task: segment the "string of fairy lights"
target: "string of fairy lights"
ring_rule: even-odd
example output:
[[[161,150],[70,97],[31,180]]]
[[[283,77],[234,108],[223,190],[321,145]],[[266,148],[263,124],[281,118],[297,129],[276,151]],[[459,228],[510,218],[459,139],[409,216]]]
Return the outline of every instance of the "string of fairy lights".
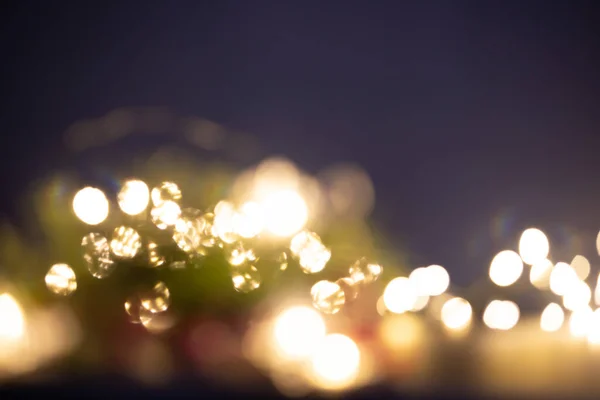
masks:
[[[261,272],[255,265],[261,256],[253,246],[258,242],[278,238],[277,243],[284,243],[272,257],[278,270],[286,270],[292,259],[306,275],[322,272],[331,260],[332,252],[318,235],[304,227],[311,210],[301,192],[287,187],[271,173],[268,181],[255,182],[255,190],[238,203],[224,199],[207,211],[188,207],[177,183],[165,181],[151,189],[140,178],[123,181],[116,198],[119,211],[142,222],[136,226],[118,225],[107,235],[97,227],[105,222],[112,211],[107,195],[98,188],[84,187],[74,195],[72,205],[75,216],[92,229],[81,240],[84,261],[89,273],[96,279],[108,279],[122,261],[137,260],[150,268],[184,269],[187,262],[217,251],[223,254],[228,264],[232,287],[238,292],[247,293],[258,289],[263,283]],[[384,271],[381,264],[361,257],[347,268],[347,273],[336,280],[321,280],[312,285],[309,295],[313,307],[297,306],[286,309],[263,327],[269,331],[271,341],[253,331],[248,335],[259,337],[260,351],[247,351],[254,364],[275,370],[282,359],[309,362],[312,382],[322,388],[345,388],[358,379],[360,349],[351,337],[338,333],[329,333],[321,314],[336,314],[360,295],[362,289],[378,280]],[[570,311],[569,330],[573,337],[586,339],[590,343],[600,343],[600,309],[593,310],[591,303],[600,304],[600,281],[592,282],[590,262],[582,255],[576,255],[570,263],[550,261],[550,241],[540,229],[530,228],[522,233],[517,251],[508,249],[501,251],[493,257],[489,269],[489,278],[497,287],[506,288],[517,282],[529,266],[529,280],[536,289],[549,291],[558,297],[543,309],[539,321],[540,330],[552,333],[562,328]],[[435,298],[440,304],[439,319],[444,330],[457,334],[468,332],[472,323],[474,311],[469,299],[449,295],[450,276],[445,268],[437,264],[414,269],[408,276],[398,276],[388,281],[375,307],[380,315],[413,313],[427,308]],[[127,297],[123,307],[132,322],[149,327],[171,307],[171,291],[163,281],[156,281],[145,290]],[[520,318],[520,307],[513,301],[496,299],[489,302],[483,312],[482,321],[490,330],[507,331],[516,326]],[[70,265],[60,263],[52,266],[44,277],[47,288],[56,295],[69,296],[77,290],[77,273]],[[163,251],[168,244],[185,255],[184,259],[172,260]],[[155,229],[170,239],[167,243],[145,233]],[[266,346],[275,346],[269,361],[265,362]],[[337,361],[332,365],[332,352]],[[600,253],[600,235],[597,245]]]

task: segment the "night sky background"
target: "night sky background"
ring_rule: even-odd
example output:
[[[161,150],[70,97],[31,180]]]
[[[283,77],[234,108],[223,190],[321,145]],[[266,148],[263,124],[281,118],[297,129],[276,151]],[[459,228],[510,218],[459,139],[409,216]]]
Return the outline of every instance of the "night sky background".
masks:
[[[586,239],[586,254],[594,255],[594,237],[599,228],[600,106],[600,14],[595,1],[303,1],[210,1],[170,1],[95,2],[14,1],[4,4],[0,19],[1,57],[0,162],[3,186],[0,209],[4,217],[18,220],[20,201],[30,182],[58,168],[85,164],[85,159],[65,150],[63,132],[78,119],[99,117],[116,108],[131,106],[165,106],[177,113],[208,118],[233,129],[253,133],[267,155],[285,155],[311,173],[337,162],[356,162],[366,169],[374,182],[377,200],[372,218],[393,245],[408,249],[415,264],[439,263],[447,267],[456,283],[465,285],[486,274],[491,255],[508,245],[514,245],[521,230],[532,225],[545,229],[554,244],[577,233]],[[137,151],[134,144],[117,144],[113,157]]]

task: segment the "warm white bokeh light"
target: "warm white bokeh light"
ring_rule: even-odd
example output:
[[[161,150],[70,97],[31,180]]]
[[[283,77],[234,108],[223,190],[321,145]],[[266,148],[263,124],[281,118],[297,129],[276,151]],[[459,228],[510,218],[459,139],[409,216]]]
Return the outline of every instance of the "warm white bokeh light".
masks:
[[[591,267],[589,260],[585,257],[581,255],[576,255],[571,262],[571,266],[575,271],[577,275],[580,280],[586,280],[590,273]]]
[[[7,344],[6,341],[16,340],[22,338],[25,332],[25,320],[23,312],[20,305],[9,293],[0,294],[0,349],[3,344]]]
[[[539,289],[545,289],[549,288],[550,282],[550,276],[553,268],[553,264],[549,259],[545,259],[532,265],[530,272],[529,278],[532,285]]]
[[[446,269],[439,265],[432,265],[426,268],[426,278],[425,283],[427,294],[431,296],[436,296],[440,295],[445,292],[448,288],[450,283],[450,277]]]
[[[77,288],[77,283],[76,276],[73,270],[69,265],[60,263],[62,264],[55,264],[50,268],[45,277],[45,282],[48,289],[54,293],[57,294],[66,296],[74,292]]]
[[[154,224],[160,229],[165,229],[170,226],[174,226],[180,218],[181,214],[181,209],[179,205],[175,202],[170,200],[163,201],[151,210],[151,217]]]
[[[595,309],[591,315],[587,331],[587,339],[590,344],[595,345],[600,344],[600,309]]]
[[[569,322],[569,329],[572,336],[576,338],[583,338],[587,336],[589,332],[592,325],[592,318],[594,313],[592,309],[588,306],[577,310],[572,313]]]
[[[519,255],[526,264],[532,265],[545,259],[549,253],[549,242],[547,237],[541,230],[534,228],[528,228],[522,234],[519,243]]]
[[[448,329],[456,331],[464,329],[468,327],[472,318],[472,308],[468,301],[462,298],[456,297],[457,298],[452,298],[444,303],[441,312],[442,321]]]
[[[592,297],[592,293],[590,287],[584,281],[576,280],[573,285],[569,286],[563,296],[563,304],[566,309],[573,311],[584,307],[588,307]]]
[[[83,222],[89,225],[97,225],[103,222],[108,217],[109,211],[109,203],[104,193],[99,189],[91,187],[85,187],[77,192],[73,200],[73,210],[76,216]]]
[[[509,286],[516,282],[523,272],[523,262],[520,256],[515,252],[510,250],[506,250],[498,253],[491,262],[489,273],[490,278],[496,285],[504,287]]]
[[[296,234],[290,241],[290,249],[292,252],[298,259],[301,268],[304,273],[310,274],[317,273],[323,270],[331,257],[331,251],[323,245],[319,236],[313,232],[303,231]]]
[[[260,234],[264,227],[265,221],[265,216],[263,210],[259,204],[253,201],[249,201],[241,205],[238,212],[233,215],[233,227],[236,234],[244,238],[252,238]]]
[[[283,357],[293,359],[300,359],[309,356],[315,351],[316,347],[321,341],[325,337],[326,331],[325,323],[319,313],[311,308],[299,306],[288,309],[276,318],[274,325],[274,337],[276,346]]]
[[[579,280],[575,271],[569,264],[562,262],[558,262],[554,267],[550,275],[550,290],[557,295],[562,296],[571,290],[573,286],[575,286]]]
[[[360,364],[360,350],[354,341],[345,335],[339,334],[328,334],[322,341],[314,353],[311,364],[313,373],[313,382],[320,388],[333,390],[346,388],[354,382],[358,375]]]
[[[563,310],[557,303],[551,303],[546,306],[541,314],[540,321],[540,326],[543,331],[550,332],[555,332],[561,328],[563,324],[565,319],[565,315]]]
[[[494,300],[489,303],[484,312],[483,317],[483,321],[489,328],[499,330],[510,330],[516,325],[520,317],[520,311],[518,305],[511,301]]]
[[[426,295],[424,296],[417,296],[417,297],[410,311],[415,312],[416,312],[423,310],[428,304],[430,299],[430,297]]]
[[[423,267],[418,267],[412,271],[409,275],[409,279],[413,284],[416,291],[419,296],[429,296],[429,292],[427,282],[429,276],[427,268]]]
[[[389,282],[384,291],[383,300],[386,308],[391,312],[399,314],[413,309],[418,297],[416,290],[412,282],[407,277],[398,277]]]
[[[278,190],[266,195],[259,201],[264,219],[265,229],[274,235],[280,237],[289,237],[301,230],[307,222],[308,216],[308,208],[305,200],[297,191],[291,190]]]
[[[124,213],[130,215],[137,215],[143,212],[147,209],[150,199],[150,192],[146,183],[140,180],[128,180],[123,185],[118,195],[118,202],[119,206]]]

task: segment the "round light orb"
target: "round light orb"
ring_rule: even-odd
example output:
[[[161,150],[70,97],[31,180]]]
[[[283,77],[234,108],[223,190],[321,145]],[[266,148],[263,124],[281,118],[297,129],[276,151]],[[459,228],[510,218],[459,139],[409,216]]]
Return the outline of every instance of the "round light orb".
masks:
[[[261,283],[261,277],[258,270],[252,265],[246,265],[248,266],[235,267],[232,273],[232,282],[235,290],[242,293],[247,293],[252,291],[258,289]]]
[[[587,334],[586,334],[588,342],[589,343],[596,346],[600,343],[600,309],[595,309],[593,313],[590,318],[589,326],[587,330]]]
[[[104,235],[94,232],[92,232],[84,236],[81,243],[84,261],[86,262],[88,270],[92,276],[98,279],[104,279],[111,275],[114,270],[116,265],[111,257],[111,252],[109,243],[107,239]]]
[[[557,295],[562,296],[568,292],[572,290],[573,286],[575,286],[579,280],[575,271],[569,264],[562,262],[558,262],[554,267],[550,275],[550,290]]]
[[[316,385],[322,389],[337,390],[345,388],[353,384],[358,375],[360,364],[360,350],[354,341],[345,335],[339,334],[328,334],[319,345],[312,358],[311,363],[313,374],[313,380]]]
[[[345,294],[342,288],[337,283],[329,281],[323,280],[314,284],[311,289],[311,294],[313,305],[317,310],[327,314],[335,314],[341,309],[345,302]]]
[[[276,346],[278,351],[281,356],[287,359],[302,359],[310,356],[315,350],[326,334],[326,329],[324,321],[317,311],[308,307],[298,306],[286,310],[275,319],[273,332]]]
[[[575,271],[577,275],[580,280],[586,280],[589,275],[591,270],[591,266],[589,260],[585,257],[581,255],[576,255],[571,262],[571,266]]]
[[[445,268],[439,265],[432,265],[426,268],[426,279],[425,283],[427,294],[430,296],[437,296],[442,294],[448,289],[450,282],[450,278],[448,273]]]
[[[522,234],[519,243],[519,253],[523,262],[527,264],[532,265],[545,259],[546,259],[549,253],[549,242],[547,236],[540,230],[536,228],[528,228]]]
[[[409,275],[409,279],[413,284],[418,295],[421,296],[429,296],[429,289],[428,284],[429,274],[427,268],[423,267],[418,267],[412,271]]]
[[[354,263],[349,269],[349,275],[352,280],[357,283],[362,284],[368,284],[376,281],[383,272],[383,268],[378,264],[373,263],[369,263],[365,258],[361,258]]]
[[[574,311],[580,308],[588,307],[592,297],[592,293],[590,288],[585,282],[577,280],[578,281],[574,281],[573,285],[569,287],[563,296],[563,305],[567,310]]]
[[[423,310],[428,304],[431,297],[426,295],[424,296],[417,296],[415,303],[414,302],[412,309],[409,311],[416,312]]]
[[[407,277],[397,277],[388,283],[383,294],[383,300],[386,307],[391,312],[399,314],[403,313],[412,309],[417,301],[418,296],[415,288],[412,282]]]
[[[255,237],[261,233],[264,227],[265,219],[263,211],[261,207],[257,202],[250,201],[243,204],[238,211],[233,217],[233,224],[235,233],[244,238],[251,238]]]
[[[77,283],[76,276],[73,270],[69,265],[60,263],[62,264],[55,264],[50,268],[45,277],[45,282],[48,289],[52,292],[59,295],[66,296],[74,292],[77,288]]]
[[[509,250],[505,250],[498,253],[493,259],[490,266],[489,273],[490,279],[497,285],[502,287],[509,286],[516,282],[523,272],[523,262],[520,257],[516,252]]]
[[[578,309],[571,314],[569,322],[569,330],[571,334],[575,338],[583,338],[587,336],[592,326],[594,312],[589,306]]]
[[[276,236],[281,237],[290,237],[302,229],[308,220],[308,207],[303,197],[297,192],[293,190],[282,190],[272,192],[263,198],[259,203],[262,209],[262,214],[264,217],[264,225],[266,230]]]
[[[118,257],[128,259],[135,257],[142,246],[141,236],[139,234],[135,229],[121,225],[114,230],[110,246],[112,253]]]
[[[180,190],[177,184],[173,182],[162,182],[161,184],[153,188],[151,192],[151,198],[154,206],[157,207],[161,205],[167,201],[177,202],[181,199],[182,195]]]
[[[450,299],[443,304],[441,312],[441,318],[443,323],[449,330],[456,331],[462,330],[468,327],[472,318],[472,308],[469,302],[462,298],[456,297]]]
[[[103,191],[99,189],[91,187],[85,187],[77,192],[73,200],[73,210],[76,216],[83,222],[89,225],[97,225],[103,222],[108,217],[109,211],[109,203]]]
[[[0,343],[9,347],[11,345],[5,341],[12,340],[20,340],[24,335],[26,326],[24,313],[21,307],[14,297],[7,293],[0,294]]]
[[[484,312],[483,317],[483,321],[489,328],[499,330],[510,330],[516,325],[520,317],[520,311],[518,305],[511,301],[494,300],[489,303]]]
[[[123,185],[118,195],[118,202],[119,206],[124,213],[132,216],[140,214],[147,209],[150,199],[150,194],[149,189],[146,183],[140,180],[128,180]]]
[[[539,289],[545,289],[549,288],[550,282],[550,276],[553,268],[553,264],[548,258],[538,262],[531,266],[529,278],[532,285]]]
[[[171,303],[171,297],[170,292],[168,288],[164,283],[159,281],[151,289],[140,296],[141,306],[145,309],[153,313],[156,313],[166,311],[169,307]]]
[[[541,315],[540,320],[540,326],[543,331],[549,332],[553,332],[557,331],[561,328],[563,324],[565,319],[565,315],[563,310],[557,303],[551,303],[546,306]]]
[[[182,212],[180,206],[176,202],[167,200],[163,202],[159,205],[154,207],[151,211],[151,218],[153,222],[159,229],[163,230],[175,225],[178,221],[180,217]]]

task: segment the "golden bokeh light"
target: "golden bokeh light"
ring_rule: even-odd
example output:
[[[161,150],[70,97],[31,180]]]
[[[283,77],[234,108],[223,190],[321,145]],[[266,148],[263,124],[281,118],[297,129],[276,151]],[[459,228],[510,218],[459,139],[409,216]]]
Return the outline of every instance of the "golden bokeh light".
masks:
[[[48,289],[52,292],[59,295],[66,296],[74,292],[77,288],[77,283],[76,276],[73,270],[69,265],[63,263],[52,265],[45,277],[45,282]]]
[[[522,261],[527,264],[532,265],[547,258],[549,253],[549,242],[547,236],[540,230],[536,228],[528,228],[522,234],[519,243],[519,253]]]
[[[544,309],[541,314],[540,319],[540,327],[543,331],[548,332],[553,332],[557,331],[561,328],[563,324],[565,319],[565,315],[562,307],[556,303],[549,303]]]
[[[417,312],[422,310],[428,305],[430,298],[431,297],[426,295],[424,296],[417,296],[417,297],[414,304],[410,311],[415,312]]]
[[[596,346],[600,344],[600,309],[595,309],[589,318],[590,320],[586,336],[587,336],[588,343],[592,344],[592,345]]]
[[[349,302],[354,301],[358,297],[359,291],[359,284],[355,282],[352,278],[348,277],[342,277],[335,282],[344,292],[345,302]]]
[[[20,305],[14,297],[7,293],[0,294],[0,349],[4,346],[10,346],[10,342],[12,341],[21,339],[25,334],[25,318],[24,313]]]
[[[490,279],[497,285],[502,287],[509,286],[516,282],[523,272],[523,262],[520,256],[516,252],[509,250],[505,250],[498,253],[493,259],[490,266],[489,273]]]
[[[206,228],[206,219],[201,218],[199,210],[190,209],[182,210],[182,217],[178,219],[174,226],[173,235],[173,239],[179,248],[185,252],[189,253],[197,250],[201,247],[202,241],[202,237]]]
[[[421,318],[413,314],[403,314],[399,315],[389,315],[383,318],[377,329],[377,337],[384,345],[387,350],[392,352],[395,356],[404,357],[408,354],[414,354],[422,351],[422,345],[427,341],[427,329]]]
[[[153,188],[151,192],[151,198],[154,206],[157,207],[168,201],[177,202],[181,199],[182,195],[180,190],[177,184],[173,182],[163,182],[158,186]]]
[[[151,267],[155,268],[160,266],[164,264],[166,260],[164,256],[160,253],[158,245],[154,241],[149,241],[147,246],[148,252],[148,262]]]
[[[550,290],[555,294],[560,296],[564,295],[572,289],[572,287],[576,285],[579,280],[575,271],[570,265],[563,262],[558,262],[552,270],[550,277]]]
[[[301,269],[308,274],[316,273],[322,271],[331,257],[331,251],[323,245],[318,235],[312,232],[302,231],[297,234],[291,239],[290,248],[293,254],[297,256]]]
[[[165,200],[151,210],[151,217],[152,221],[159,229],[163,230],[167,228],[176,224],[180,218],[182,212],[180,206],[176,202],[169,200]]]
[[[253,201],[246,202],[240,207],[238,212],[233,215],[233,225],[235,233],[240,236],[247,239],[255,237],[261,233],[264,227],[265,221],[265,216],[263,210],[259,204]]]
[[[428,270],[424,267],[418,267],[412,271],[409,275],[409,279],[413,284],[416,291],[419,296],[429,296],[429,290],[427,282],[429,277]]]
[[[349,275],[352,280],[356,283],[363,284],[368,284],[373,282],[377,280],[384,270],[380,264],[370,263],[364,258],[359,259],[349,269]]]
[[[109,203],[103,191],[99,189],[91,187],[85,187],[77,192],[73,200],[73,210],[76,216],[83,222],[89,225],[97,225],[103,222],[108,217],[109,211]]]
[[[489,303],[484,312],[483,317],[483,321],[489,328],[497,330],[510,330],[518,323],[520,316],[520,311],[518,305],[511,301],[494,300]]]
[[[138,253],[142,246],[142,242],[141,237],[137,231],[131,227],[122,226],[115,228],[110,245],[111,250],[114,255],[121,258],[128,259],[134,258]]]
[[[450,278],[448,273],[445,268],[439,265],[431,265],[425,269],[426,273],[426,279],[424,283],[425,285],[426,294],[430,296],[438,296],[444,293],[448,289],[450,282]]]
[[[337,390],[344,389],[352,385],[358,376],[361,358],[359,349],[355,342],[350,338],[341,334],[328,334],[318,346],[312,358],[311,363],[313,375],[313,382],[317,387],[328,390]]]
[[[284,271],[286,270],[289,264],[288,260],[288,256],[286,252],[282,251],[276,258],[276,262],[279,266],[279,270]]]
[[[235,242],[238,238],[235,225],[236,211],[232,203],[225,201],[221,201],[215,206],[214,213],[214,217],[211,230],[212,235],[218,238],[225,243],[230,244]]]
[[[578,339],[585,338],[588,334],[592,326],[593,318],[594,311],[588,306],[576,310],[571,314],[569,322],[569,330],[572,336]]]
[[[403,313],[413,309],[418,297],[413,283],[407,277],[397,277],[388,283],[383,294],[383,300],[386,308],[390,311],[397,314]]]
[[[563,296],[563,305],[567,310],[574,311],[581,308],[588,307],[592,297],[592,293],[590,287],[584,281],[575,280],[572,285],[568,287]]]
[[[140,296],[141,306],[145,309],[153,313],[156,313],[166,311],[169,307],[171,303],[171,297],[170,292],[167,286],[162,282],[157,282],[150,290]]]
[[[224,248],[225,255],[227,260],[231,265],[236,267],[244,264],[247,262],[253,262],[257,260],[257,257],[252,249],[246,249],[243,243],[237,242]]]
[[[259,271],[252,265],[243,265],[245,266],[235,267],[231,273],[233,286],[236,291],[244,293],[247,293],[254,290],[259,288],[261,283],[261,277]]]
[[[575,271],[577,275],[580,280],[586,280],[589,275],[591,270],[591,266],[589,260],[585,257],[581,255],[576,255],[571,262],[571,266]]]
[[[263,197],[260,201],[260,205],[264,219],[264,226],[267,231],[276,236],[281,237],[290,237],[302,229],[307,222],[309,213],[307,204],[303,197],[297,192],[293,190],[277,190]]]
[[[550,284],[550,276],[553,269],[553,264],[549,259],[545,259],[532,265],[529,277],[531,282],[533,286],[539,289],[548,289]]]
[[[322,341],[326,334],[326,329],[325,324],[321,316],[313,309],[308,307],[298,306],[286,310],[278,316],[275,320],[273,331],[276,346],[280,356],[289,359],[300,359],[308,357],[315,351],[318,344]]]
[[[82,238],[82,247],[84,260],[91,275],[98,279],[103,279],[108,277],[113,271],[116,265],[111,258],[110,246],[106,237],[98,233],[89,233]]]
[[[329,281],[323,280],[314,284],[311,289],[311,294],[313,305],[317,310],[327,314],[335,314],[342,308],[345,303],[345,294],[342,288],[336,283]]]
[[[150,194],[149,189],[146,183],[140,180],[127,180],[122,186],[117,198],[119,206],[124,213],[132,216],[140,214],[147,209],[150,199]]]
[[[472,319],[472,308],[468,300],[458,297],[447,300],[442,307],[441,316],[442,321],[445,327],[453,331],[460,331],[469,327]]]

